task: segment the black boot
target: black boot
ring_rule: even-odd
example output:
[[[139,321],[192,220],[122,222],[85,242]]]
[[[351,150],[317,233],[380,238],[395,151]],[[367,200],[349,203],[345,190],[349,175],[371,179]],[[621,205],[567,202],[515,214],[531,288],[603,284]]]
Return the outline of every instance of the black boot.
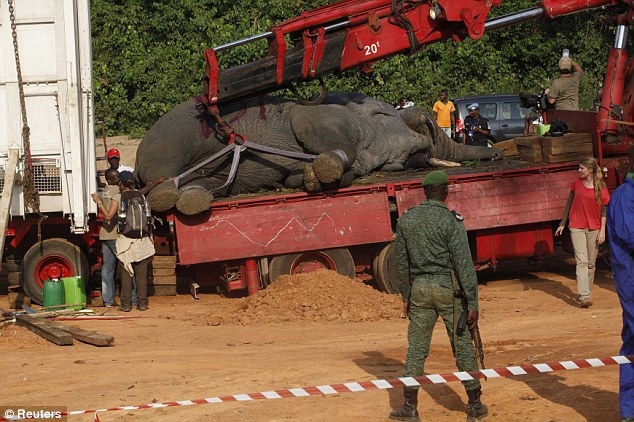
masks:
[[[404,390],[405,404],[400,408],[391,412],[389,416],[390,419],[403,421],[416,422],[420,421],[419,416],[417,409],[418,399],[418,389],[411,389],[405,388]]]
[[[147,298],[145,299],[137,299],[137,310],[142,311],[146,311],[148,308],[148,300]]]
[[[468,401],[467,422],[474,422],[483,420],[488,414],[488,408],[482,403],[480,399],[481,393],[481,388],[479,387],[474,390],[466,390],[468,397]]]

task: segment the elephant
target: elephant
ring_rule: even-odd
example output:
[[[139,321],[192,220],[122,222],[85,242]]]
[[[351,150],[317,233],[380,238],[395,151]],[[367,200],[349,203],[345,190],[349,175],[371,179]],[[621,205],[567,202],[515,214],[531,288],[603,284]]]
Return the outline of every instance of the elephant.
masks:
[[[281,188],[303,189],[312,192],[349,186],[355,178],[367,175],[373,171],[397,171],[412,167],[430,167],[439,160],[459,161],[501,159],[504,153],[496,148],[461,145],[445,135],[428,113],[416,106],[396,111],[392,105],[359,93],[328,92],[318,105],[309,105],[275,96],[261,96],[219,106],[219,114],[226,125],[222,125],[209,112],[201,111],[197,97],[181,103],[161,117],[141,140],[136,154],[135,175],[140,187],[156,179],[167,179],[148,192],[148,200],[155,211],[166,211],[174,207],[181,213],[192,215],[208,210],[214,198]],[[229,136],[221,127],[231,127],[233,135]],[[283,150],[285,155],[277,154]]]

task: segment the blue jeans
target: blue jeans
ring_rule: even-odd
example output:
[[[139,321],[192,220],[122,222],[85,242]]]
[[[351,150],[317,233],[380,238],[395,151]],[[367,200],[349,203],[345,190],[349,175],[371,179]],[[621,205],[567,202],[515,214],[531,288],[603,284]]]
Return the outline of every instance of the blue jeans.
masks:
[[[101,277],[102,287],[102,298],[105,305],[112,305],[115,300],[115,277],[118,260],[116,256],[116,240],[102,240],[102,252],[103,260]]]
[[[136,274],[132,279],[131,305],[133,306],[137,306],[137,281]]]

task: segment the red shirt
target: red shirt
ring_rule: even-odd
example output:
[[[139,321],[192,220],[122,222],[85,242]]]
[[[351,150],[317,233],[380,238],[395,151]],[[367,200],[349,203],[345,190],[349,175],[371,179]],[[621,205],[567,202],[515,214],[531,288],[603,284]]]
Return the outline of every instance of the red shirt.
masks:
[[[574,195],[573,201],[571,207],[569,217],[569,227],[581,229],[598,230],[601,228],[601,207],[596,203],[595,196],[594,187],[590,188],[584,186],[582,179],[575,179],[570,188]],[[601,189],[601,205],[607,206],[609,199],[609,194],[607,188],[605,187]]]

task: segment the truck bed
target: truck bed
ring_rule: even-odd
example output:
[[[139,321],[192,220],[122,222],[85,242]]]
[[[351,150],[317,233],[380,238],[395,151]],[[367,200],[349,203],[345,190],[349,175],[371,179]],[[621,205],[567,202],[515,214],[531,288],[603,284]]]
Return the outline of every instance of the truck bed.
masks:
[[[352,186],[333,191],[314,193],[286,190],[234,196],[213,202],[209,212],[193,216],[176,215],[176,230],[179,248],[180,265],[291,253],[300,250],[323,249],[392,241],[395,217],[423,201],[422,177],[430,170],[409,170],[401,172],[376,172],[355,181]],[[568,187],[575,176],[577,162],[554,164],[539,164],[516,160],[504,160],[495,162],[482,162],[473,167],[449,168],[450,192],[447,205],[461,212],[468,231],[483,231],[491,229],[517,228],[527,224],[544,223],[546,228],[560,218],[569,192]]]

